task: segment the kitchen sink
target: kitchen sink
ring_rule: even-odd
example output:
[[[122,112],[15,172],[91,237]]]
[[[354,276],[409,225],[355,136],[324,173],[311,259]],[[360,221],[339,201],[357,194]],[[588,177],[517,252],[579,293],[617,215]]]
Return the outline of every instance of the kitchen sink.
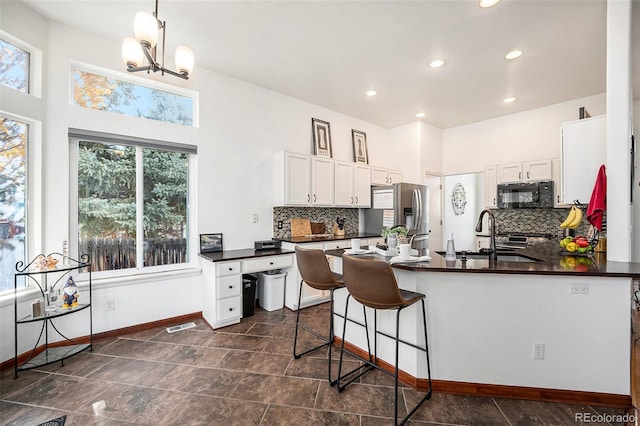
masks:
[[[497,261],[516,262],[527,262],[531,263],[540,262],[543,260],[520,254],[512,252],[504,252],[498,251]],[[456,252],[456,256],[457,260],[461,260],[464,257],[469,260],[488,260],[490,255],[486,253],[474,252],[466,252],[463,257],[463,252]],[[445,251],[436,251],[436,253],[444,257],[446,253]]]

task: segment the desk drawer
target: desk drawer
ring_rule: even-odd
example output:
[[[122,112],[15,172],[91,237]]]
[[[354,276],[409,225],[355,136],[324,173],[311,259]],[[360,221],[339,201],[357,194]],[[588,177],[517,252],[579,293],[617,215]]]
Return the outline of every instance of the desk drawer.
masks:
[[[242,314],[242,298],[240,296],[221,300],[217,302],[217,313],[216,317],[218,322],[222,322],[233,319],[241,318]]]
[[[247,273],[265,271],[277,269],[285,268],[289,267],[293,265],[293,255],[287,255],[285,256],[273,256],[261,258],[257,258],[244,261],[243,272]]]
[[[223,276],[237,274],[241,273],[241,266],[239,260],[234,262],[230,262],[218,263],[216,265],[216,276]]]
[[[241,275],[237,275],[225,276],[219,278],[217,286],[217,298],[220,299],[229,297],[233,296],[237,296],[241,295],[241,291],[242,285]]]
[[[337,249],[341,249],[350,248],[351,244],[351,240],[340,240],[336,241],[333,241],[325,243],[324,244],[324,250]]]

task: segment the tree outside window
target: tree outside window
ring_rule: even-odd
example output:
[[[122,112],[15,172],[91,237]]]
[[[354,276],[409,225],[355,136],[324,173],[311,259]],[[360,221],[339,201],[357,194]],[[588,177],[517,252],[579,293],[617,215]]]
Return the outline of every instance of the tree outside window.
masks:
[[[0,84],[23,92],[27,93],[29,89],[29,62],[30,56],[28,52],[4,40],[0,39]]]
[[[184,263],[188,262],[187,251],[188,222],[187,217],[188,171],[188,155],[184,153],[125,145],[118,145],[99,142],[80,141],[78,153],[78,213],[79,251],[90,255],[94,271],[104,271]],[[142,187],[137,187],[137,165],[142,162]],[[142,245],[143,251],[137,250]]]
[[[13,279],[16,263],[26,259],[25,233],[26,217],[25,209],[26,203],[26,151],[28,135],[28,124],[5,117],[0,116],[0,292],[12,289],[14,284]]]

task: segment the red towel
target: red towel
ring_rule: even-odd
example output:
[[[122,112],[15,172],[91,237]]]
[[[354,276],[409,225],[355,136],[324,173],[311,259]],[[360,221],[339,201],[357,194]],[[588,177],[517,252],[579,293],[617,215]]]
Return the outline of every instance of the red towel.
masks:
[[[603,215],[606,208],[606,175],[605,166],[601,165],[599,169],[587,211],[587,219],[590,224],[595,227],[598,231],[602,230]]]

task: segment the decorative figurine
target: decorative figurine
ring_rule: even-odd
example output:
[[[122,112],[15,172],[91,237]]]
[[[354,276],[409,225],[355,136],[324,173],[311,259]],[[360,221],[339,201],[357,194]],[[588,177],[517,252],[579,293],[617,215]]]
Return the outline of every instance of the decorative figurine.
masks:
[[[63,308],[69,308],[73,307],[78,306],[78,297],[77,286],[74,281],[72,277],[70,276],[67,281],[63,289]]]

